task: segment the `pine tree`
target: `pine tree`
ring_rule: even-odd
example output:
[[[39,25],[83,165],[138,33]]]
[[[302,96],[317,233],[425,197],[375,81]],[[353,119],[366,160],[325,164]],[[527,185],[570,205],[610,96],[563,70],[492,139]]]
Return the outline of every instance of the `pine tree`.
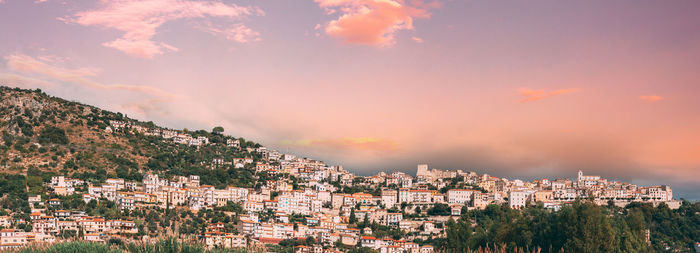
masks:
[[[357,221],[357,219],[355,214],[355,210],[354,207],[351,211],[349,218],[349,223],[352,224],[356,223]]]

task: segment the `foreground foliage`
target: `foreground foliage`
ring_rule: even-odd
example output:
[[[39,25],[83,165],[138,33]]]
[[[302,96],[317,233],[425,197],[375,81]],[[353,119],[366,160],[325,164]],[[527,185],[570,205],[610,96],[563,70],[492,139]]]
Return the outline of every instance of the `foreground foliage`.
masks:
[[[692,203],[685,201],[679,209],[671,210],[664,203],[655,208],[650,204],[633,203],[624,208],[611,206],[605,207],[586,202],[578,201],[555,212],[544,209],[540,206],[518,210],[496,205],[490,205],[484,210],[475,210],[464,213],[458,221],[450,220],[447,225],[447,238],[433,239],[432,243],[442,250],[462,252],[468,249],[484,248],[490,245],[504,245],[510,252],[516,249],[540,249],[544,252],[558,252],[562,250],[566,252],[648,252],[676,250],[684,252],[692,252],[693,243],[700,240],[700,203]],[[649,241],[647,241],[647,230],[649,234]]]
[[[119,253],[123,252],[142,253],[236,253],[253,252],[245,249],[206,249],[201,244],[178,241],[176,238],[167,238],[154,243],[132,243],[124,245],[117,245],[109,246],[104,244],[80,241],[74,241],[61,243],[50,245],[38,245],[32,246],[22,249],[16,252],[23,253],[85,253],[89,252],[104,253]]]

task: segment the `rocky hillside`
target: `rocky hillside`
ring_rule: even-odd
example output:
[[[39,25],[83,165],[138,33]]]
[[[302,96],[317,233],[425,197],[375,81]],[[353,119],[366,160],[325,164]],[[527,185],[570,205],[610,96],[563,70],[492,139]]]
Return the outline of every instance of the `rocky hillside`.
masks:
[[[254,184],[252,169],[255,163],[263,159],[259,149],[260,145],[243,139],[222,135],[223,129],[218,128],[215,132],[201,131],[173,130],[156,126],[151,122],[141,122],[110,111],[50,96],[38,90],[26,90],[14,88],[0,87],[0,132],[2,136],[0,143],[0,173],[9,174],[28,174],[31,170],[45,176],[60,174],[88,180],[101,181],[109,177],[116,177],[139,180],[144,172],[153,172],[167,175],[182,175],[197,174],[202,176],[202,184],[223,185],[229,184],[247,186]],[[206,145],[198,145],[176,137],[165,138],[158,134],[151,133],[167,132],[173,135],[206,141]],[[230,161],[237,158],[249,158],[255,162],[246,164],[244,168],[235,168]],[[115,122],[122,125],[114,128]]]

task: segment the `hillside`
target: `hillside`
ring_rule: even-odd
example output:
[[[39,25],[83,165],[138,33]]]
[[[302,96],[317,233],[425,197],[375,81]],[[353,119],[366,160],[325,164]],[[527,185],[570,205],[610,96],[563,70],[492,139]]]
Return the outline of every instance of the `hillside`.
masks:
[[[26,90],[2,86],[0,90],[0,131],[2,138],[0,145],[0,173],[9,174],[27,174],[37,170],[42,177],[49,177],[53,174],[59,174],[90,181],[102,181],[110,177],[140,180],[145,172],[153,172],[165,175],[201,175],[202,183],[217,186],[231,185],[253,187],[253,173],[250,169],[263,158],[258,149],[260,145],[243,139],[226,136],[219,132],[176,130],[172,130],[157,126],[150,122],[143,122],[126,117],[122,114],[108,111],[95,107],[50,96],[38,90]],[[180,144],[175,142],[186,143],[177,136],[184,136],[207,141],[207,145]],[[231,159],[246,158],[252,159],[253,163],[246,163],[244,168],[234,168],[231,164]],[[167,133],[176,137],[164,138],[155,133]],[[114,127],[115,124],[124,125],[123,127]]]

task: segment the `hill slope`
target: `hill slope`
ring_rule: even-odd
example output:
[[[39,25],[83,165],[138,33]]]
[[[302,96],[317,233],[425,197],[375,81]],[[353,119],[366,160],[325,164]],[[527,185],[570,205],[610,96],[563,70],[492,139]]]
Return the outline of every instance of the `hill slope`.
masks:
[[[121,114],[108,111],[95,107],[50,96],[38,90],[25,90],[0,86],[0,132],[2,136],[0,143],[0,172],[8,174],[26,174],[34,170],[39,170],[37,174],[47,177],[53,174],[60,174],[91,181],[101,181],[109,177],[116,177],[135,180],[140,180],[143,173],[151,171],[166,175],[200,175],[203,184],[218,186],[232,185],[252,187],[254,183],[252,169],[258,161],[264,160],[260,145],[243,139],[223,135],[219,132],[176,130],[159,127],[150,122],[142,122],[128,118]],[[244,167],[233,166],[232,160],[238,158],[248,158],[253,163],[246,163]],[[163,139],[160,133],[168,133],[172,136]],[[207,145],[199,145],[198,141],[206,141]]]

